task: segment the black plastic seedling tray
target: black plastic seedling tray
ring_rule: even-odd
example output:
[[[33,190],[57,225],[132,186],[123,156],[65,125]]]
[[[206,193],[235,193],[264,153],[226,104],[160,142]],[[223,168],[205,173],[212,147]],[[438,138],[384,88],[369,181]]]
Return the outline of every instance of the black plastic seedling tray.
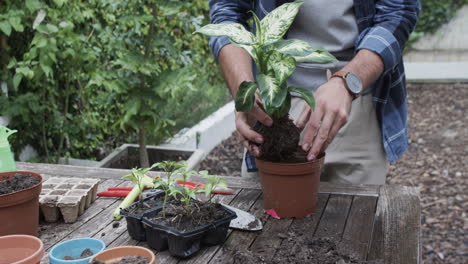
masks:
[[[151,200],[161,199],[161,204],[157,206],[150,208],[138,214],[133,213],[129,212],[136,207],[137,207],[139,202],[135,202],[126,209],[122,209],[120,214],[126,219],[128,232],[131,238],[138,241],[146,241],[146,233],[142,223],[142,218],[147,214],[154,211],[158,211],[159,212],[162,208],[162,199],[164,196],[164,192],[159,192],[152,196],[145,198],[144,203]]]
[[[145,214],[142,221],[145,227],[146,232],[147,244],[152,248],[158,251],[163,251],[168,249],[171,255],[182,258],[187,258],[199,251],[202,245],[217,245],[223,243],[226,237],[230,222],[237,217],[236,213],[229,209],[223,206],[219,207],[228,214],[223,218],[215,221],[211,223],[186,232],[181,232],[176,229],[175,228],[152,222],[151,219],[158,214],[160,210],[154,210]]]

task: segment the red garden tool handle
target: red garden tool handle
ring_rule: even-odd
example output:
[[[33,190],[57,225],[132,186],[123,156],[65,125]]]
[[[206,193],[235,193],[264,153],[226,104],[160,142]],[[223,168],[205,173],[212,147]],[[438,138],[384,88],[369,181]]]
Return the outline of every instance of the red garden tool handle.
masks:
[[[109,191],[131,191],[133,187],[110,187],[106,190]]]
[[[189,188],[190,190],[201,189],[205,188],[205,185],[203,183],[195,182],[184,181],[180,180],[181,181],[176,181],[176,183],[182,186]]]
[[[104,197],[126,197],[129,193],[131,191],[121,190],[113,190],[111,191],[105,191],[97,193],[97,196]]]

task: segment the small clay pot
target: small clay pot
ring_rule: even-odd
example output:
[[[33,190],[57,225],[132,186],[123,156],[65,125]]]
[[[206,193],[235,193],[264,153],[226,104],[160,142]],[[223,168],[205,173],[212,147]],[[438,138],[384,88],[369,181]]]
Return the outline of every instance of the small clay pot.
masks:
[[[41,260],[44,255],[44,250],[42,241],[37,238],[33,236],[25,235],[11,235],[9,236],[4,236],[0,237],[0,263],[28,264],[39,264]]]
[[[90,263],[95,259],[103,262],[106,264],[110,264],[114,263],[118,261],[122,258],[128,256],[143,256],[148,258],[150,264],[156,264],[155,256],[153,252],[146,248],[134,246],[124,246],[120,247],[112,248],[101,252],[94,256],[90,261]]]
[[[259,173],[261,181],[265,211],[273,209],[280,218],[301,218],[311,215],[314,211],[316,206],[318,189],[319,191],[320,176],[324,160],[324,155],[318,159],[303,163],[279,163],[269,162],[257,159],[256,163]]]
[[[42,185],[42,178],[38,173],[23,171],[0,173],[0,178],[5,177],[12,177],[16,174],[31,175],[36,178],[40,179],[40,182],[30,188],[8,194],[0,195],[0,218],[2,223],[0,226],[0,236],[17,234],[21,234],[37,236],[37,232],[39,220],[39,197]]]

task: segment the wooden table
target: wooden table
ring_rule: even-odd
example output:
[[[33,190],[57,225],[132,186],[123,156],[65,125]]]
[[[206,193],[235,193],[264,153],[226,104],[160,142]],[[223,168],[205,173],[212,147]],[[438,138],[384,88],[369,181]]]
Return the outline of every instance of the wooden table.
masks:
[[[420,228],[420,204],[417,189],[410,187],[386,185],[382,186],[360,185],[338,185],[321,183],[317,209],[313,216],[305,219],[292,219],[276,220],[266,216],[262,209],[262,197],[259,182],[237,177],[226,177],[229,186],[235,188],[235,194],[219,196],[220,200],[240,209],[248,211],[261,219],[264,224],[263,232],[254,232],[230,231],[224,245],[203,248],[197,255],[187,260],[178,260],[172,257],[165,251],[157,254],[157,263],[224,263],[227,256],[224,252],[226,248],[267,248],[262,254],[268,261],[281,246],[282,238],[276,235],[290,230],[310,232],[317,237],[331,237],[340,241],[340,247],[350,251],[362,259],[384,259],[385,263],[394,263],[401,264],[421,262]],[[133,240],[127,234],[125,220],[117,228],[113,228],[111,214],[120,201],[114,198],[98,198],[92,206],[73,224],[56,223],[50,224],[41,224],[40,238],[44,243],[47,251],[56,244],[67,239],[83,237],[93,237],[103,240],[109,248],[124,245],[137,245],[147,247],[146,243]],[[115,186],[131,186],[130,182],[119,179],[122,175],[127,174],[128,170],[94,168],[60,165],[23,163],[18,163],[18,170],[28,170],[37,172],[46,177],[89,177],[101,179],[99,189],[103,190]],[[41,263],[49,263],[46,256]]]

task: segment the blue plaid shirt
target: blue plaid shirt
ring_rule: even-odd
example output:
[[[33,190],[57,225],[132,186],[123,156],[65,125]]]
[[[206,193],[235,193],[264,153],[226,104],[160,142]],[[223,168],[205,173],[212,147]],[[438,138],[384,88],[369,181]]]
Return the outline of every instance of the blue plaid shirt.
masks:
[[[359,34],[355,44],[356,52],[363,48],[374,52],[380,56],[384,64],[384,71],[380,78],[374,85],[372,91],[378,120],[381,126],[384,149],[390,162],[394,163],[408,149],[406,90],[405,75],[402,57],[403,48],[410,34],[414,29],[421,6],[418,0],[354,0],[354,8]],[[282,3],[291,2],[287,0],[258,0],[254,1],[244,0],[231,1],[227,0],[209,0],[211,22],[216,24],[221,23],[240,23],[247,27],[248,11],[253,10],[260,19]],[[228,37],[212,37],[210,43],[214,56],[217,57],[222,47],[230,43]],[[249,153],[246,157],[246,163],[249,171],[255,170],[255,161]]]

